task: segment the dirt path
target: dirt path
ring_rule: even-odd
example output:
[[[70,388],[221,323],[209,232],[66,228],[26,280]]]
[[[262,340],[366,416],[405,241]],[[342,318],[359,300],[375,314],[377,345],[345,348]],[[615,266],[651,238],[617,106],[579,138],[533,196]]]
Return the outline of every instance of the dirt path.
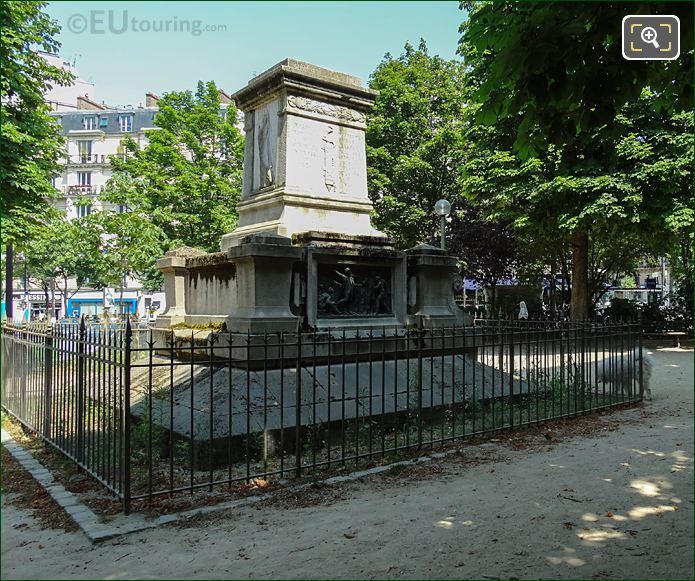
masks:
[[[313,491],[298,498],[288,496],[275,503],[206,517],[186,524],[147,531],[92,547],[82,534],[45,529],[26,511],[2,503],[2,578],[168,579],[173,578],[502,578],[693,578],[693,350],[662,349],[656,353],[652,388],[655,399],[644,409],[627,410],[599,418],[602,425],[594,435],[547,441],[541,434],[527,447],[519,450],[499,442],[465,447],[462,456],[451,457],[414,474],[389,474],[342,486]]]

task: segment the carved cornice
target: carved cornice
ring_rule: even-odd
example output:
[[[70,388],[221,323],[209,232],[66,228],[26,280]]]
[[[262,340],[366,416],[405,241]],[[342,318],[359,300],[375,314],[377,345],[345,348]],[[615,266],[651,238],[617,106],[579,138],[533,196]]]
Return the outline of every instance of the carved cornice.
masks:
[[[287,105],[295,109],[315,113],[345,121],[356,123],[366,123],[366,114],[347,107],[331,104],[300,96],[291,95],[287,97]]]

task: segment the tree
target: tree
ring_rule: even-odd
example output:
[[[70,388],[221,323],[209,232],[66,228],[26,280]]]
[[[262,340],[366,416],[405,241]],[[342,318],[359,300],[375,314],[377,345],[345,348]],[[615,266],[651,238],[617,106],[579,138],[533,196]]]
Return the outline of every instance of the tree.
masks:
[[[494,129],[496,142],[486,137],[479,143],[479,157],[467,166],[468,190],[486,196],[494,214],[511,218],[516,226],[539,235],[569,241],[572,249],[572,318],[585,318],[589,310],[589,259],[592,234],[618,244],[621,236],[648,232],[658,247],[678,229],[692,223],[692,213],[687,211],[690,182],[688,141],[674,139],[692,120],[692,50],[667,63],[627,62],[621,59],[619,27],[623,14],[659,13],[660,3],[644,3],[634,6],[618,3],[486,3],[463,3],[469,11],[469,20],[461,26],[462,36],[459,49],[467,65],[466,82],[476,103],[476,121]],[[669,13],[679,14],[682,22],[692,22],[692,5],[667,4]],[[692,28],[681,30],[683,48],[692,46]],[[476,182],[474,172],[485,170],[488,176]],[[666,124],[661,135],[657,129],[660,123]]]
[[[120,302],[123,306],[123,289],[127,278],[134,275],[143,281],[145,288],[152,290],[158,287],[157,280],[152,271],[154,261],[159,255],[164,235],[158,227],[154,225],[148,217],[133,211],[118,212],[111,210],[103,210],[89,215],[83,222],[85,229],[100,240],[99,271],[99,282],[101,286],[120,287]]]
[[[50,180],[58,171],[63,142],[58,125],[49,115],[49,108],[42,96],[51,85],[66,85],[72,81],[72,74],[50,65],[36,51],[36,46],[48,52],[57,52],[60,45],[55,38],[61,28],[41,10],[46,6],[45,2],[8,1],[0,3],[0,16],[2,23],[0,34],[0,48],[3,70],[0,85],[0,124],[2,128],[2,146],[0,150],[2,200],[0,204],[0,212],[3,218],[2,242],[6,249],[7,283],[7,314],[12,317],[12,245],[28,235],[47,199],[55,194]]]
[[[374,224],[395,239],[400,247],[410,247],[421,241],[430,241],[437,231],[438,220],[433,211],[434,203],[442,197],[454,201],[460,197],[460,186],[458,182],[458,167],[462,159],[461,124],[465,103],[463,97],[463,67],[461,62],[428,55],[426,42],[422,39],[417,49],[406,43],[404,53],[397,58],[387,54],[371,76],[369,85],[380,92],[369,116],[366,137],[368,168],[369,194],[375,206]]]
[[[492,222],[487,221],[478,207],[462,198],[452,209],[452,218],[447,231],[447,250],[459,258],[462,275],[475,279],[491,290],[491,299],[488,306],[490,313],[495,312],[496,298],[496,288],[499,281],[513,277],[519,269],[522,255],[521,242],[507,222],[502,221]]]
[[[222,111],[215,83],[199,83],[195,95],[189,91],[166,93],[159,102],[159,110],[154,121],[157,128],[148,133],[148,144],[142,149],[130,138],[123,140],[125,159],[113,159],[114,174],[102,197],[104,201],[127,206],[130,214],[118,226],[118,231],[127,232],[130,225],[139,230],[144,221],[149,221],[157,232],[147,236],[159,240],[160,249],[149,256],[150,272],[155,261],[163,251],[178,245],[186,245],[212,251],[218,250],[220,237],[234,228],[237,222],[236,205],[240,197],[243,153],[243,139],[236,125],[236,108],[231,105]],[[141,233],[131,230],[132,239],[137,239]]]
[[[102,260],[101,240],[98,232],[78,220],[66,220],[63,215],[57,215],[46,223],[38,225],[33,228],[31,237],[24,240],[21,246],[26,264],[29,280],[44,290],[47,306],[49,302],[49,290],[53,281],[63,297],[63,313],[67,313],[67,300],[73,296],[87,283],[92,287],[100,288],[106,272]],[[75,279],[75,290],[68,296],[69,280]]]

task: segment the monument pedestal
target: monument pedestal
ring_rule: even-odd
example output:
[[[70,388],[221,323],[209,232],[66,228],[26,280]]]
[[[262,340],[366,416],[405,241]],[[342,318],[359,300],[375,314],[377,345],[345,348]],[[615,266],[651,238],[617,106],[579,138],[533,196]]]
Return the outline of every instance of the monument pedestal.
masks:
[[[269,234],[256,234],[244,238],[241,244],[230,248],[227,252],[228,259],[236,265],[237,285],[237,306],[227,319],[227,329],[256,333],[286,331],[296,331],[299,327],[299,317],[290,310],[290,292],[293,268],[301,258],[301,249],[291,246],[290,238]]]
[[[413,325],[427,327],[450,327],[463,325],[465,321],[464,313],[457,306],[454,297],[453,288],[454,278],[457,274],[456,261],[454,257],[446,255],[445,251],[427,244],[421,244],[407,251],[408,257],[409,294],[408,301],[408,322]]]
[[[245,145],[242,196],[238,205],[239,226],[221,240],[221,252],[205,254],[189,249],[168,253],[158,264],[165,277],[168,310],[157,320],[156,328],[162,331],[176,329],[166,337],[185,340],[185,327],[190,327],[190,340],[202,345],[213,333],[220,332],[219,342],[229,341],[232,357],[243,360],[261,353],[264,361],[274,356],[262,344],[265,333],[277,334],[319,329],[338,336],[344,331],[355,339],[357,352],[377,333],[387,347],[386,334],[397,350],[397,333],[407,325],[450,326],[463,323],[463,314],[454,303],[452,285],[455,260],[437,249],[423,244],[406,252],[396,249],[391,239],[370,225],[372,203],[368,196],[365,143],[366,115],[378,93],[361,86],[359,79],[288,58],[249,82],[233,96],[245,116]],[[311,345],[320,351],[331,346]]]

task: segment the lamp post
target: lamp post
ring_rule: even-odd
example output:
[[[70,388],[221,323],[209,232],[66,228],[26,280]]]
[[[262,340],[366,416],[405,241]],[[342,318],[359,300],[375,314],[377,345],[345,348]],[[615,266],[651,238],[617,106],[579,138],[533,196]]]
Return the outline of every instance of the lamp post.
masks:
[[[442,250],[446,249],[445,239],[446,227],[446,217],[450,214],[451,210],[451,205],[448,201],[444,199],[439,199],[435,204],[434,208],[435,212],[440,218],[440,246]]]

